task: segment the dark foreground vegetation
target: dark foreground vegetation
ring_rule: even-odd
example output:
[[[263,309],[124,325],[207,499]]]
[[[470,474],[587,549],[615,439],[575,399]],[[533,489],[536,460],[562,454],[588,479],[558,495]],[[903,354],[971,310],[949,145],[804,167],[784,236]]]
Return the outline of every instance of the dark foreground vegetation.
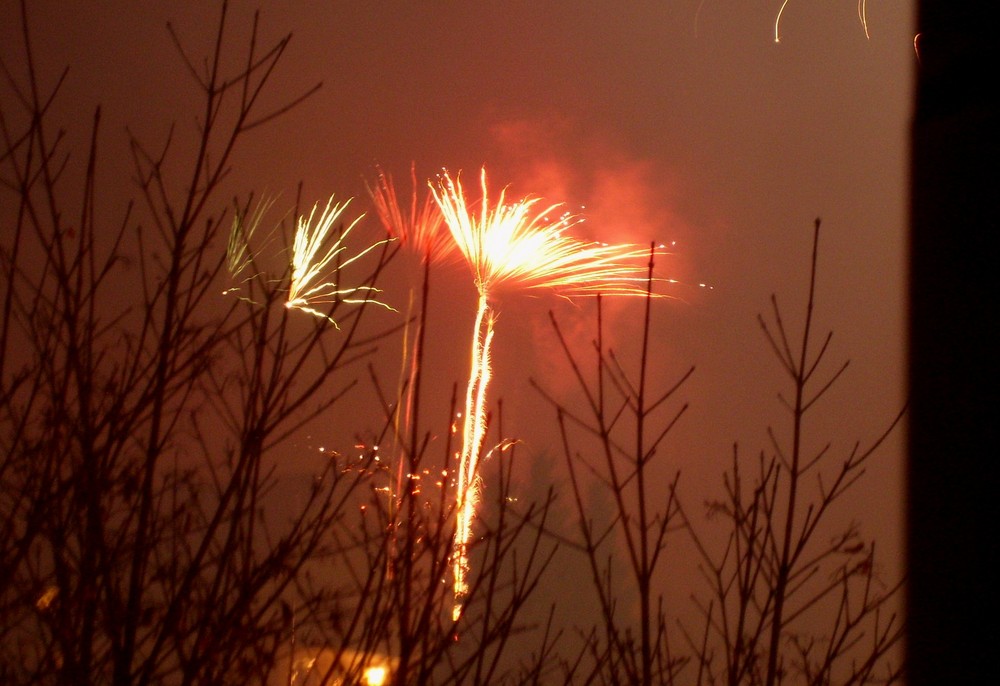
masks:
[[[420,412],[426,312],[433,306],[426,265],[415,314],[387,327],[368,303],[329,302],[320,319],[284,307],[292,271],[284,252],[293,231],[247,188],[227,197],[223,189],[236,147],[299,101],[261,106],[289,39],[262,46],[257,29],[240,38],[222,14],[216,55],[191,55],[177,35],[177,68],[188,69],[202,102],[192,127],[179,123],[166,141],[131,140],[134,203],[112,221],[101,204],[101,111],[70,122],[52,121],[62,82],[38,78],[30,52],[3,55],[0,142],[0,680],[4,684],[311,684],[370,683],[433,684],[852,684],[896,682],[900,674],[899,581],[879,578],[874,546],[857,523],[839,527],[830,515],[899,419],[888,418],[886,434],[845,452],[807,447],[805,419],[847,366],[829,362],[831,336],[813,327],[819,232],[816,224],[806,311],[790,320],[775,300],[760,326],[788,380],[783,399],[790,419],[759,453],[733,448],[717,497],[704,508],[686,501],[680,482],[650,478],[662,445],[684,413],[684,373],[668,388],[650,387],[652,299],[646,299],[639,360],[631,367],[604,344],[599,318],[589,359],[577,359],[553,317],[551,335],[562,342],[583,404],[567,407],[538,383],[559,428],[569,481],[529,504],[511,490],[517,447],[496,410],[486,448],[503,447],[505,459],[491,461],[465,610],[453,621],[450,581],[454,522],[448,481],[456,445],[441,422]],[[279,480],[275,454],[314,419],[349,404],[360,378],[377,389],[384,413],[363,430],[377,439],[349,453],[331,452],[292,492]],[[537,592],[557,553],[576,556],[591,582],[580,592],[594,608],[591,624],[569,624]],[[696,550],[703,583],[689,592],[696,612],[679,622],[662,591],[664,565],[677,539]],[[400,246],[386,242],[357,264],[330,272],[336,283],[375,285]],[[378,343],[405,339],[400,372],[365,367]],[[555,502],[572,514],[573,535],[557,534],[549,522]],[[90,146],[69,150],[61,128],[85,125]],[[197,152],[189,159],[178,156],[182,137]],[[588,504],[594,496],[609,504],[597,517]],[[242,54],[221,53],[243,39]]]

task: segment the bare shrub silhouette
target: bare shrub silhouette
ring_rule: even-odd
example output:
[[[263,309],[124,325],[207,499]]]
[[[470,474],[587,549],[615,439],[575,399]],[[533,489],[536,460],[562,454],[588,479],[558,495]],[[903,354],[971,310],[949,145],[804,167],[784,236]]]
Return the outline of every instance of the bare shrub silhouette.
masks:
[[[813,330],[820,224],[815,220],[808,292],[800,342],[796,346],[774,295],[770,321],[760,314],[759,323],[790,384],[791,396],[778,395],[791,420],[786,434],[769,427],[770,447],[749,464],[734,445],[731,468],[723,475],[724,497],[707,503],[707,515],[728,531],[723,548],[712,545],[709,534],[683,515],[702,559],[700,567],[709,589],[708,597],[692,594],[705,620],[703,633],[684,633],[698,664],[697,683],[754,684],[798,683],[815,684],[897,683],[902,675],[896,648],[902,640],[902,622],[897,610],[902,581],[885,582],[878,574],[874,542],[864,540],[859,521],[840,528],[832,519],[836,504],[863,475],[869,460],[902,419],[905,407],[866,448],[857,442],[839,459],[828,442],[813,452],[808,446],[805,419],[848,367],[847,361],[825,375],[822,367],[832,339],[832,331],[818,341]]]
[[[651,247],[638,370],[627,371],[613,351],[604,346],[601,302],[598,298],[597,337],[593,344],[595,369],[590,377],[572,352],[553,316],[551,320],[586,406],[580,414],[542,391],[556,410],[581,538],[576,545],[587,559],[602,621],[584,633],[584,652],[569,662],[564,675],[567,682],[618,684],[672,684],[687,660],[673,649],[668,628],[670,622],[658,581],[662,576],[670,529],[678,527],[680,513],[676,494],[677,476],[665,489],[650,480],[653,465],[670,430],[686,411],[688,405],[672,406],[675,394],[694,370],[690,368],[667,390],[653,390],[648,383],[653,294],[653,251]],[[584,480],[593,477],[612,503],[610,521],[595,521]],[[634,601],[638,607],[638,617],[631,617],[626,606]],[[623,584],[635,589],[628,598],[622,597]],[[624,562],[617,564],[619,544],[624,550]]]
[[[451,571],[455,525],[454,476],[457,388],[453,388],[449,416],[443,418],[444,432],[424,428],[421,422],[423,359],[431,265],[425,262],[421,304],[414,325],[413,349],[403,356],[402,380],[393,393],[386,390],[375,368],[369,370],[386,422],[367,448],[382,464],[368,483],[367,497],[358,498],[359,526],[340,526],[330,533],[337,542],[336,553],[323,563],[336,570],[338,580],[315,593],[326,602],[312,609],[300,630],[301,640],[311,646],[329,646],[332,657],[321,671],[311,670],[316,683],[339,683],[337,667],[347,656],[354,664],[345,676],[348,683],[363,676],[363,666],[384,660],[390,667],[392,684],[476,684],[521,683],[543,669],[545,651],[526,658],[509,654],[509,640],[515,634],[536,628],[521,616],[555,550],[542,538],[552,497],[516,512],[511,506],[511,472],[516,461],[516,442],[504,437],[499,413],[494,424],[496,440],[486,440],[484,452],[503,451],[503,459],[488,460],[489,490],[476,523],[477,535],[469,549],[472,571],[461,617],[454,619],[452,611],[455,600]]]
[[[816,221],[805,320],[800,345],[795,347],[774,297],[772,324],[760,316],[762,330],[792,384],[792,399],[779,396],[792,418],[788,438],[770,428],[771,454],[764,452],[752,463],[753,477],[746,479],[746,461],[734,447],[731,467],[723,476],[723,497],[707,502],[707,514],[717,528],[702,529],[683,506],[677,476],[665,486],[647,480],[652,462],[663,454],[660,446],[688,406],[666,407],[693,370],[686,371],[674,386],[654,393],[648,386],[650,303],[647,299],[638,369],[629,373],[612,350],[605,349],[600,318],[594,348],[595,369],[589,377],[552,320],[583,397],[586,414],[577,413],[546,394],[557,414],[578,518],[579,540],[572,545],[587,557],[602,622],[583,630],[584,651],[565,663],[565,682],[644,684],[862,684],[899,682],[902,624],[898,610],[901,581],[886,582],[879,576],[874,542],[864,540],[858,521],[841,528],[832,521],[834,506],[864,474],[865,466],[902,418],[905,408],[867,448],[858,443],[838,462],[828,444],[813,454],[806,451],[804,419],[847,368],[846,362],[825,378],[817,377],[833,334],[816,344],[813,323],[820,222]],[[685,529],[696,547],[707,591],[690,593],[705,623],[699,631],[670,617],[661,588],[670,531]],[[587,490],[588,480],[606,493],[613,507],[609,519],[597,521]],[[718,526],[725,531],[722,548],[717,546]]]
[[[94,113],[83,158],[76,160],[54,114],[67,73],[48,85],[35,69],[27,3],[20,3],[23,67],[4,58],[0,110],[0,280],[0,682],[15,684],[342,684],[346,683],[475,684],[866,683],[895,680],[899,671],[887,661],[901,637],[891,607],[899,585],[880,586],[873,547],[853,524],[824,542],[828,512],[859,477],[882,437],[831,467],[829,453],[804,454],[801,420],[840,372],[814,389],[814,374],[830,339],[810,358],[812,285],[801,349],[792,347],[775,303],[775,324],[761,323],[794,386],[792,437],[755,461],[751,486],[738,452],[710,514],[726,524],[727,546],[718,552],[681,504],[676,476],[665,487],[654,479],[665,439],[687,408],[675,398],[692,369],[667,389],[653,390],[648,380],[652,297],[646,299],[638,367],[632,371],[604,343],[599,313],[592,378],[552,321],[577,381],[586,411],[579,414],[549,395],[558,419],[579,538],[552,544],[549,519],[557,493],[550,487],[538,503],[517,504],[512,482],[519,445],[504,429],[501,404],[494,409],[482,455],[489,484],[469,549],[472,573],[462,615],[454,621],[450,573],[455,527],[453,485],[455,394],[447,417],[425,417],[422,386],[432,266],[426,262],[416,314],[375,319],[368,297],[395,255],[395,243],[381,244],[356,262],[333,261],[326,276],[351,298],[333,296],[309,317],[289,309],[291,228],[249,190],[224,199],[234,154],[244,139],[292,108],[315,89],[267,110],[264,96],[280,68],[290,35],[264,47],[256,18],[234,63],[229,7],[222,3],[213,50],[204,61],[170,32],[202,105],[193,128],[176,127],[157,146],[129,137],[134,193],[123,215],[108,219],[101,180],[101,110]],[[316,469],[287,483],[278,462],[317,419],[348,404],[366,372],[380,400],[378,427],[357,427],[359,448],[311,455]],[[562,627],[555,611],[537,616],[528,607],[559,546],[583,552],[601,618],[594,626]],[[696,593],[705,622],[702,631],[676,630],[661,589],[669,542],[681,528],[691,532],[709,583],[708,596]],[[406,328],[400,378],[389,390],[370,356]],[[595,521],[586,503],[585,479],[596,480],[612,507],[608,521]],[[564,655],[570,630],[580,631],[581,647]],[[512,647],[522,633],[532,637],[528,655]],[[330,240],[348,240],[349,227],[336,226]],[[822,474],[810,496],[804,480]],[[289,216],[303,216],[299,197]]]
[[[133,137],[130,142],[137,194],[123,217],[111,224],[99,210],[99,110],[95,113],[82,173],[75,174],[63,134],[50,119],[66,72],[50,87],[35,72],[26,4],[21,3],[24,72],[3,63],[6,80],[0,113],[4,207],[0,266],[4,287],[0,339],[0,528],[0,679],[6,683],[217,683],[260,678],[290,632],[286,598],[304,564],[330,547],[325,535],[341,518],[362,474],[331,459],[285,522],[262,517],[264,503],[275,483],[274,462],[267,455],[296,429],[340,402],[345,388],[338,375],[372,350],[373,338],[359,333],[366,307],[331,303],[342,327],[297,321],[283,304],[289,277],[287,266],[270,275],[245,254],[245,297],[217,297],[231,282],[225,271],[227,203],[218,196],[235,148],[247,134],[301,101],[301,97],[266,111],[259,102],[285,51],[289,36],[262,48],[255,22],[245,45],[242,68],[226,73],[221,65],[229,29],[223,4],[213,54],[201,65],[175,41],[205,107],[191,136],[196,151],[192,159],[174,159],[184,132],[178,129],[154,149]],[[386,251],[372,260],[367,279],[374,281],[389,256]],[[246,218],[249,199],[234,212],[237,228]]]

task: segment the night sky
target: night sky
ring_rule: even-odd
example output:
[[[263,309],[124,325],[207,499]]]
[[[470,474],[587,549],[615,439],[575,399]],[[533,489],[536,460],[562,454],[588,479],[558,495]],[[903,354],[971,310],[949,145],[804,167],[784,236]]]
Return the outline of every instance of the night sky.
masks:
[[[283,209],[292,207],[299,181],[305,203],[355,196],[352,212],[369,210],[364,187],[380,164],[407,191],[411,161],[424,179],[443,167],[471,182],[485,164],[492,182],[516,196],[537,194],[587,215],[581,233],[604,242],[667,243],[673,252],[658,263],[658,274],[677,280],[654,305],[652,381],[665,386],[693,365],[697,371],[677,396],[692,405],[662,457],[663,478],[679,470],[692,507],[719,488],[735,441],[750,456],[767,447],[766,426],[788,426],[776,394],[787,387],[755,319],[776,292],[792,331],[801,328],[813,220],[823,218],[816,329],[835,332],[827,365],[831,373],[845,357],[852,364],[810,425],[814,447],[829,441],[842,453],[874,439],[903,405],[908,136],[914,63],[912,2],[901,0],[867,2],[867,38],[854,1],[790,0],[782,16],[780,44],[774,41],[774,20],[781,2],[703,0],[612,2],[558,0],[549,2],[234,2],[228,39],[236,52],[246,44],[253,7],[260,6],[264,39],[294,34],[268,96],[276,106],[322,82],[319,92],[283,117],[253,133],[237,153],[222,201],[251,190],[276,196]],[[165,27],[169,20],[192,55],[208,54],[218,14],[211,3],[105,2],[70,3],[46,0],[29,3],[34,46],[43,81],[71,67],[55,112],[74,142],[85,141],[95,106],[102,104],[102,211],[116,217],[132,193],[125,127],[155,147],[175,123],[190,141],[197,95]],[[566,403],[575,401],[547,320],[550,308],[584,351],[594,327],[593,303],[572,303],[543,294],[501,294],[492,398],[504,398],[504,433],[521,439],[518,479],[527,493],[534,479],[558,479],[562,469],[550,409],[528,382],[532,377]],[[432,272],[427,421],[443,431],[451,385],[464,383],[476,295],[467,271],[460,263]],[[903,433],[898,432],[836,516],[862,521],[865,539],[876,538],[888,578],[901,570]],[[308,468],[300,454],[323,444],[348,449],[358,435],[380,426],[366,381],[351,404],[287,449],[289,469]],[[610,342],[633,361],[641,308],[635,301],[609,304]],[[416,260],[402,259],[388,275],[383,299],[404,311],[409,287],[420,279]],[[373,361],[388,383],[398,372],[399,347],[388,342]],[[18,39],[14,22],[3,19],[0,30],[5,58]],[[371,321],[390,327],[402,315],[378,311]],[[358,240],[379,236],[380,227],[369,217]],[[1,0],[0,17],[17,17],[17,3]]]

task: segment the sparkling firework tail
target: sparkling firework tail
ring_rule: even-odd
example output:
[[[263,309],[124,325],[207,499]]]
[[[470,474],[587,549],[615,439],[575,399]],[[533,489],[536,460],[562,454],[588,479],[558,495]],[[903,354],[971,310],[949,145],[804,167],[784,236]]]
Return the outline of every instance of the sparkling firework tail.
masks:
[[[400,525],[396,518],[401,511],[405,489],[404,472],[417,472],[417,448],[415,407],[419,390],[422,334],[425,322],[422,311],[420,318],[413,318],[414,294],[411,289],[404,323],[401,362],[396,391],[396,410],[394,414],[391,454],[397,456],[394,489],[389,495],[389,517],[392,533],[389,543],[390,547],[386,562],[386,572],[390,579],[395,575],[397,532]],[[413,324],[416,331],[410,332]]]
[[[332,195],[314,227],[312,223],[319,205],[314,205],[308,217],[299,217],[293,243],[291,267],[292,271],[288,299],[285,306],[290,309],[298,309],[337,324],[329,315],[317,309],[318,305],[338,302],[351,303],[371,303],[393,310],[390,306],[372,298],[372,294],[380,292],[376,287],[366,285],[343,288],[338,281],[324,280],[331,269],[339,274],[342,270],[392,239],[380,240],[345,260],[340,257],[346,251],[345,240],[364,215],[359,216],[331,239],[334,225],[350,202],[335,203]]]
[[[455,549],[453,553],[453,568],[455,603],[453,610],[453,619],[457,621],[460,616],[464,599],[468,592],[467,576],[469,571],[468,548],[472,533],[472,523],[479,497],[478,476],[478,465],[485,437],[487,416],[486,407],[487,391],[491,376],[490,351],[494,333],[494,314],[485,296],[480,296],[472,352],[470,378],[466,394],[462,452],[459,458],[456,503],[456,522]]]
[[[424,297],[426,298],[430,263],[445,260],[457,252],[439,208],[426,188],[422,203],[418,197],[415,165],[411,165],[412,194],[407,214],[401,208],[392,177],[380,169],[374,186],[366,184],[378,219],[389,234],[420,254],[424,266]],[[411,287],[406,322],[404,329],[402,361],[397,389],[397,409],[394,420],[395,440],[404,443],[411,431],[415,431],[415,397],[419,384],[418,360],[420,353],[419,346],[423,336],[423,317],[417,322],[411,350],[410,339],[414,294]],[[395,492],[390,499],[390,508],[396,507],[403,496],[405,464],[409,463],[409,470],[415,469],[413,461],[416,457],[416,438],[412,438],[409,452],[394,447],[392,453],[398,456],[396,471]],[[396,536],[392,535],[390,556],[395,556]],[[394,562],[390,558],[387,563],[391,571]]]

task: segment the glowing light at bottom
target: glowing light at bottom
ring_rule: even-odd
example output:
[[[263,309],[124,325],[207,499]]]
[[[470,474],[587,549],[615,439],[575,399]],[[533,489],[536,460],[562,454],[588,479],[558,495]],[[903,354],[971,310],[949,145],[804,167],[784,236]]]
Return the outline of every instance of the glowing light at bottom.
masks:
[[[364,676],[366,686],[382,686],[387,682],[388,674],[388,669],[384,666],[370,666],[365,669]]]

